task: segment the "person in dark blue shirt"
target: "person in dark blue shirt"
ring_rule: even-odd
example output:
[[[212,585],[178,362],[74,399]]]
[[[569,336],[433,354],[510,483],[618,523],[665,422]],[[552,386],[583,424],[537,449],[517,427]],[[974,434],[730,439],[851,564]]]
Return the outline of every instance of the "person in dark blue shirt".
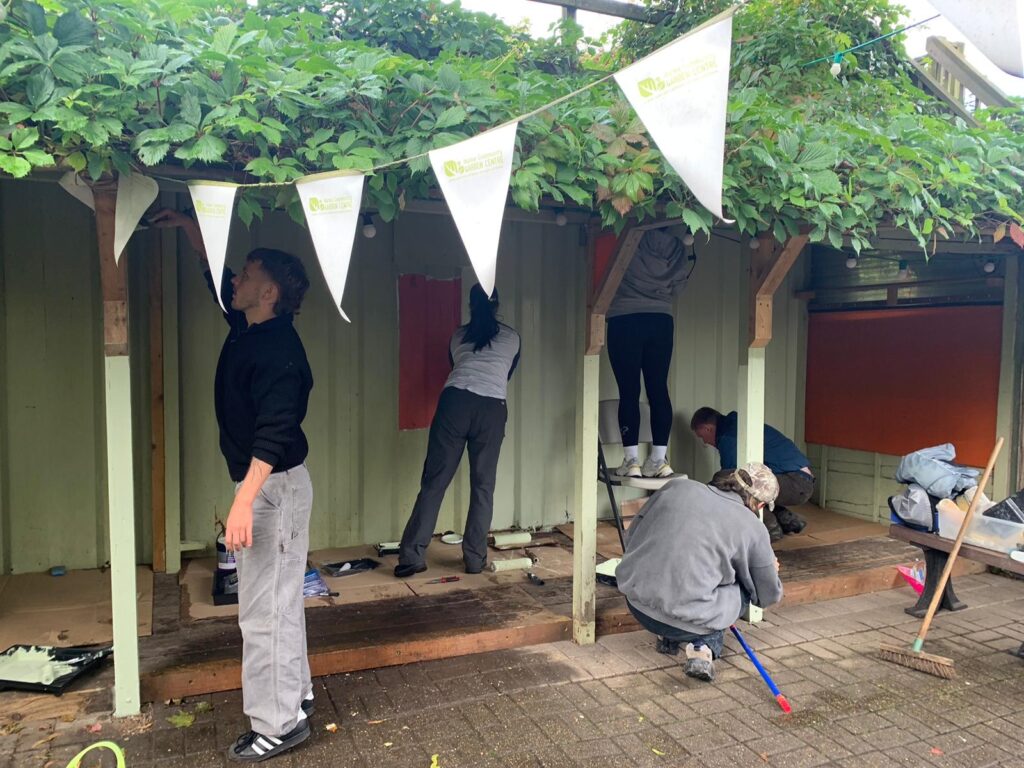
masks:
[[[780,539],[784,533],[795,534],[801,532],[806,524],[803,518],[788,507],[806,503],[813,493],[815,479],[808,459],[793,442],[775,428],[765,424],[764,429],[764,452],[763,463],[769,467],[779,481],[780,489],[775,505],[774,513],[765,511],[764,520],[774,542]],[[712,408],[704,406],[696,411],[691,420],[691,430],[707,445],[716,448],[720,454],[721,471],[733,471],[737,466],[737,426],[738,414],[734,411],[724,415]]]

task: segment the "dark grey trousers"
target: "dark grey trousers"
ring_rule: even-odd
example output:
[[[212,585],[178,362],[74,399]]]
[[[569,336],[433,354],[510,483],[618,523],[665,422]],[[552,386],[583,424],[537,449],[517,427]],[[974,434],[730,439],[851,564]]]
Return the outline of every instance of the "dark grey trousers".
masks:
[[[465,390],[450,387],[443,390],[430,428],[427,453],[421,479],[421,488],[401,540],[399,563],[403,565],[418,565],[424,563],[426,549],[434,532],[444,495],[458,468],[464,450],[468,447],[471,485],[471,497],[463,539],[463,554],[466,567],[472,570],[482,569],[487,561],[486,540],[493,514],[493,497],[501,445],[504,437],[507,412],[506,401],[477,395]]]

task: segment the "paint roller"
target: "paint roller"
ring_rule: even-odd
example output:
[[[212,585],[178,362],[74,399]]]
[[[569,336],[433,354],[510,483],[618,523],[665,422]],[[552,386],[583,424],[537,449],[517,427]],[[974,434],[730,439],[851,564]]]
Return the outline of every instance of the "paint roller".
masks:
[[[504,572],[509,571],[531,569],[535,563],[530,557],[522,557],[505,560],[493,560],[488,567],[491,572]]]
[[[504,548],[517,547],[530,544],[532,540],[532,536],[530,532],[518,532],[496,533],[492,536],[494,547],[500,549]]]

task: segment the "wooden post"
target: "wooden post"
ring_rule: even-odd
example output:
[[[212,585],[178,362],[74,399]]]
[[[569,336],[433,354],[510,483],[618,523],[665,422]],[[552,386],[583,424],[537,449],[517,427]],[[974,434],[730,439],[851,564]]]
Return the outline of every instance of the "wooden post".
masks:
[[[114,228],[116,201],[116,186],[98,183],[93,189],[103,302],[107,471],[115,679],[114,688],[115,717],[135,715],[140,711],[139,661],[137,631],[135,528],[130,363],[129,359],[126,263],[117,264],[114,252]]]
[[[596,637],[595,609],[596,599],[597,455],[600,357],[596,354],[583,355],[578,374],[576,413],[576,449],[577,459],[574,485],[575,507],[573,534],[573,640],[580,645],[594,644]]]
[[[179,374],[178,313],[178,268],[177,233],[170,229],[160,230],[162,261],[162,332],[163,368],[162,373],[163,410],[165,497],[165,534],[166,572],[179,573],[181,566],[181,500],[179,428],[179,403],[180,397]],[[176,196],[165,193],[161,199],[164,207],[177,208]]]
[[[151,476],[152,535],[153,571],[162,573],[166,571],[166,527],[164,406],[162,300],[162,232],[158,231],[150,234],[151,248],[146,267],[148,274],[150,365]]]
[[[1020,313],[1018,288],[1019,272],[1019,255],[1010,255],[1005,258],[1005,270],[1000,369],[997,403],[996,435],[1012,435],[1014,431],[1015,392],[1017,388],[1017,356],[1018,340],[1017,333]],[[1002,451],[995,465],[992,483],[993,498],[997,500],[1005,499],[1018,488],[1020,478],[1012,475],[1016,471],[1015,454],[1021,447],[1011,445],[1009,450]]]

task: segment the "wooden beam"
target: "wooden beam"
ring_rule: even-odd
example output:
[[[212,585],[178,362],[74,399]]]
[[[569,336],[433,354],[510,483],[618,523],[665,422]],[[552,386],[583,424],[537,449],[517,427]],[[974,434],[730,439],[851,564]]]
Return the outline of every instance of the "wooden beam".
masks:
[[[150,376],[151,472],[152,554],[154,572],[166,572],[166,477],[164,411],[164,392],[162,271],[163,267],[162,232],[158,230],[149,234],[150,252],[145,266],[148,272]]]
[[[622,0],[533,0],[536,2],[559,6],[564,9],[581,10],[645,23],[656,24],[671,14],[663,12],[653,12],[641,6]]]
[[[164,450],[165,495],[165,535],[166,569],[167,573],[178,573],[181,568],[181,477],[180,454],[180,412],[178,292],[178,231],[167,228],[160,230],[162,262],[162,331],[163,369],[162,373]],[[179,204],[174,194],[164,193],[160,199],[164,207],[176,208]]]
[[[941,67],[948,72],[961,84],[974,94],[980,102],[989,107],[1011,107],[1013,103],[1006,94],[970,64],[961,52],[949,41],[941,37],[931,36],[926,40],[926,50],[929,56]]]
[[[974,283],[984,283],[985,288],[1003,288],[1005,280],[1001,277],[978,276],[971,278],[941,278],[926,280],[916,280],[827,287],[821,287],[811,290],[794,291],[794,296],[799,299],[808,300],[816,298],[818,293],[831,292],[846,292],[887,291],[894,290],[898,292],[905,289],[924,286],[949,285],[960,285]]]
[[[588,307],[586,355],[599,355],[605,341],[605,315],[636,252],[638,246],[647,228],[634,226],[627,230],[620,241],[619,246],[601,282]],[[592,273],[588,272],[588,279]]]
[[[116,188],[112,183],[94,184],[95,215],[103,304],[104,342],[107,500],[110,544],[112,619],[114,655],[114,712],[117,717],[136,715],[140,710],[139,660],[137,626],[134,484],[130,364],[129,360],[126,261],[118,265],[114,251]]]
[[[1005,262],[1006,274],[1004,285],[1000,370],[997,394],[996,435],[1013,435],[1015,414],[1016,406],[1017,355],[1018,349],[1017,331],[1019,324],[1020,302],[1018,292],[1019,270],[1019,257],[1008,257]],[[1012,446],[1009,450],[1002,452],[997,460],[993,473],[993,497],[1000,500],[1008,497],[1019,485],[1014,455],[1020,446]]]

